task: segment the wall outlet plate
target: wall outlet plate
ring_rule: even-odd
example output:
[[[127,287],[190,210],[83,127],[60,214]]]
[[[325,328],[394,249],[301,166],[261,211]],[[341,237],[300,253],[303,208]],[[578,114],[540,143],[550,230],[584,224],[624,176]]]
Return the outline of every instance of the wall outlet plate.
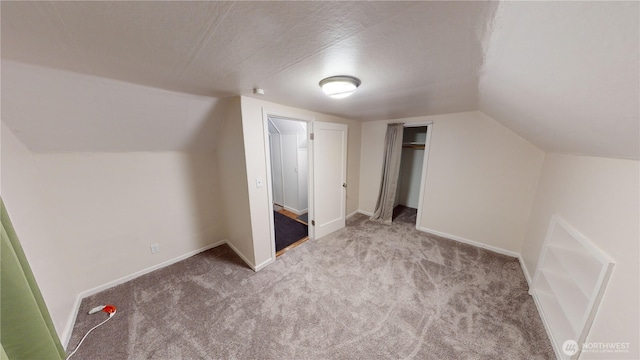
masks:
[[[160,250],[159,244],[152,244],[150,247],[152,255],[153,254],[158,253]]]

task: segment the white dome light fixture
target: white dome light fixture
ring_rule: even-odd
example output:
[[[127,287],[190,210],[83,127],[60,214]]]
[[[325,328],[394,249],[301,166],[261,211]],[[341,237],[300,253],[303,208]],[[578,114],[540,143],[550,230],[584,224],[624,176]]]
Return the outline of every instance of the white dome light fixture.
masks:
[[[359,79],[352,76],[340,75],[342,76],[334,76],[326,78],[320,81],[319,84],[325,94],[333,98],[344,98],[349,96],[353,94],[358,87],[360,86],[361,82]]]

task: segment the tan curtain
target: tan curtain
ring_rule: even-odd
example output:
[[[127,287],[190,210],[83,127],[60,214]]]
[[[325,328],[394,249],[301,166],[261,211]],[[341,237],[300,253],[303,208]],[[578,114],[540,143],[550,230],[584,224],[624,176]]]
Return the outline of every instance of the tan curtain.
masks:
[[[374,213],[370,220],[388,225],[392,223],[392,218],[395,199],[398,182],[401,159],[403,131],[404,130],[403,123],[395,123],[393,124],[388,124],[387,132],[385,138],[385,152],[383,161],[382,178],[379,195]]]

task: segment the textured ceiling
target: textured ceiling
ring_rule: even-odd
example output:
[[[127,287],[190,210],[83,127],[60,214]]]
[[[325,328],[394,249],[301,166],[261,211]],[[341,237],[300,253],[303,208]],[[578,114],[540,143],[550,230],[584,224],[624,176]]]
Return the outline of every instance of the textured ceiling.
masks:
[[[504,125],[546,150],[556,152],[636,159],[640,158],[640,124],[639,120],[640,102],[640,62],[639,58],[640,26],[639,2],[503,2],[496,13],[479,89],[479,109]]]
[[[2,58],[15,64],[18,73],[26,73],[24,63],[156,88],[192,95],[201,108],[211,107],[201,97],[221,98],[238,94],[252,96],[254,86],[265,89],[265,100],[365,121],[475,110],[483,111],[527,139],[548,150],[627,158],[639,158],[638,97],[638,3],[592,2],[260,2],[1,2]],[[23,109],[18,96],[33,98],[28,86],[14,92],[22,80],[14,75],[7,84],[3,73],[3,118],[14,130],[31,121],[20,138],[32,148],[42,141],[34,134],[39,127],[36,110]],[[363,86],[351,97],[337,101],[324,96],[317,84],[321,78],[342,73],[361,78]],[[192,132],[174,131],[163,136],[148,136],[143,147],[180,149]],[[134,134],[145,128],[176,129],[169,115],[159,119],[149,114],[131,122],[122,121],[120,133],[127,133],[127,124],[135,124]],[[62,109],[60,132],[75,125],[69,110]],[[65,90],[57,75],[47,75],[48,89]],[[119,82],[95,80],[89,88],[106,89]],[[118,140],[113,130],[114,137],[104,136],[105,146]],[[52,145],[39,150],[65,151]],[[78,144],[70,150],[83,149],[87,144]],[[132,96],[144,91],[130,88]],[[131,148],[123,144],[118,150]]]

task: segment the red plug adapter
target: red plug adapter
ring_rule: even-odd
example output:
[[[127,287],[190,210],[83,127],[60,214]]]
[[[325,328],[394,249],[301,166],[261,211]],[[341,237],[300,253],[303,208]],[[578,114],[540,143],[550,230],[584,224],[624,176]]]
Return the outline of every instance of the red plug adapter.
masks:
[[[116,306],[112,305],[102,305],[92,308],[89,312],[89,314],[93,314],[102,311],[108,314],[111,316],[116,313],[117,309]]]

